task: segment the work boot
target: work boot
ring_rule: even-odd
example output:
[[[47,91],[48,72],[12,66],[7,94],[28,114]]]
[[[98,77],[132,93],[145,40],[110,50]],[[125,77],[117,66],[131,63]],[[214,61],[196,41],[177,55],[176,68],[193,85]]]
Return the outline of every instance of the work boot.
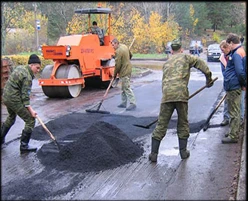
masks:
[[[157,140],[154,138],[152,138],[152,140],[151,153],[149,155],[149,160],[152,162],[157,162],[158,150],[159,150],[160,142],[162,141]]]
[[[179,137],[179,150],[181,158],[182,159],[187,159],[190,155],[190,153],[187,149],[187,145],[188,139],[180,139]]]
[[[126,108],[127,103],[126,105],[126,103],[122,103],[116,107],[122,108]]]
[[[229,124],[229,120],[227,119],[223,119],[223,120],[220,124],[221,126],[225,126]]]
[[[30,140],[31,134],[33,133],[28,133],[23,130],[22,133],[21,139],[20,144],[21,142],[20,147],[20,151],[21,153],[26,152],[34,152],[38,149],[37,148],[29,146],[28,144]]]
[[[226,137],[222,139],[222,143],[224,144],[237,143],[238,141],[238,139],[236,138],[232,138],[229,136],[227,137]]]
[[[5,142],[5,138],[7,134],[10,129],[10,127],[6,127],[4,123],[3,122],[1,129],[1,144],[4,144]]]
[[[135,109],[136,107],[136,105],[132,103],[129,105],[130,106],[125,109],[128,111],[130,111]]]

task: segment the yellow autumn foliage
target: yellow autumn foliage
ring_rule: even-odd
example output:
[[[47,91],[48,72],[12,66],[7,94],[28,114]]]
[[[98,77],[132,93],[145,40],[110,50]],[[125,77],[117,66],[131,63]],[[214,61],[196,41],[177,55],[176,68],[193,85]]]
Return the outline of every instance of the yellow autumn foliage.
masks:
[[[164,44],[178,37],[179,31],[179,25],[173,20],[173,16],[167,19],[167,21],[163,21],[162,16],[155,12],[151,12],[148,23],[146,23],[144,18],[136,8],[132,8],[131,12],[124,12],[125,8],[125,3],[120,2],[117,6],[108,6],[107,3],[101,3],[103,7],[108,7],[112,10],[111,17],[111,35],[115,36],[120,42],[126,44],[128,47],[132,42],[135,37],[135,40],[131,49],[132,53],[160,53],[164,51]],[[88,22],[88,15],[78,15],[76,14],[68,24],[67,29],[67,34],[78,34],[82,33],[87,32]],[[107,29],[108,25],[107,15],[102,15],[96,14],[91,16],[91,24],[93,20],[97,21],[99,27],[105,29],[105,34],[109,34]]]
[[[193,34],[196,26],[197,26],[198,22],[198,18],[195,18],[194,13],[195,15],[195,10],[192,4],[190,4],[190,15],[192,22],[192,29],[191,33]]]
[[[69,22],[68,23],[66,30],[67,34],[82,34],[88,32],[88,19],[87,15],[75,14],[74,14],[71,21]]]
[[[138,11],[135,9],[133,9],[131,13],[131,17],[132,16],[130,20],[130,24],[132,25],[132,37],[135,38],[135,41],[132,47],[132,51],[135,52],[142,52],[144,51],[144,47],[146,43],[144,42],[147,42],[143,39],[146,39],[147,35],[148,27],[149,27],[148,25],[144,23],[144,17],[140,15],[139,11]],[[129,41],[131,41],[130,39]]]
[[[30,11],[24,11],[24,14],[21,21],[20,19],[17,24],[17,26],[29,32],[27,33],[34,34],[36,30],[36,24],[34,12]],[[38,20],[40,21],[40,25],[41,29],[39,31],[40,34],[46,35],[47,33],[47,24],[48,20],[46,16],[38,13],[36,16],[36,20]]]
[[[92,14],[90,19],[91,23],[89,25],[88,22],[89,22],[88,15],[86,14],[74,14],[71,21],[68,24],[66,30],[67,34],[81,34],[88,33],[90,30],[91,25],[92,27],[92,22],[95,21],[96,21],[99,27],[105,31],[105,34],[107,34],[109,30],[107,29],[108,27],[108,16],[105,14]],[[101,3],[102,7],[106,7],[106,3]]]

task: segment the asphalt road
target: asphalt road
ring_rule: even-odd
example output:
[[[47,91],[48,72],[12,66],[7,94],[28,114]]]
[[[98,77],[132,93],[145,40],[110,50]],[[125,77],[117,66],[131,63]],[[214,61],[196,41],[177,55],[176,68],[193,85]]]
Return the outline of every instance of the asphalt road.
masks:
[[[127,111],[116,106],[120,103],[120,87],[112,88],[103,103],[102,109],[110,112],[110,116],[103,119],[107,122],[116,126],[122,130],[136,142],[143,144],[144,154],[135,162],[109,170],[97,172],[81,173],[54,170],[47,172],[46,168],[39,161],[35,152],[24,156],[19,155],[19,139],[23,123],[18,117],[16,123],[12,128],[6,138],[7,145],[2,148],[2,198],[10,200],[17,199],[35,199],[84,200],[88,199],[99,200],[103,199],[112,200],[166,200],[181,199],[190,200],[194,199],[201,200],[227,200],[236,193],[233,187],[234,178],[238,171],[236,164],[240,155],[240,145],[222,145],[220,141],[227,129],[218,125],[222,119],[222,106],[210,122],[212,126],[206,132],[202,131],[201,127],[222,96],[222,76],[218,62],[208,63],[214,77],[219,77],[213,87],[205,89],[189,100],[189,118],[190,126],[198,131],[190,133],[188,147],[192,154],[188,160],[181,160],[178,153],[178,144],[176,132],[176,122],[177,116],[174,112],[172,119],[173,125],[168,131],[166,136],[161,145],[157,164],[151,164],[147,158],[150,151],[150,138],[155,125],[148,129],[136,128],[133,123],[147,125],[158,117],[161,94],[161,71],[154,71],[143,77],[132,79],[132,85],[137,101],[137,109],[133,111]],[[83,90],[79,97],[72,99],[50,99],[44,96],[40,88],[34,80],[31,103],[45,123],[71,113],[85,113],[85,110],[97,104],[103,98],[104,90],[89,89]],[[205,85],[205,76],[197,71],[192,71],[189,84],[190,95]],[[49,140],[39,141],[31,139],[31,143],[39,148]],[[2,120],[6,119],[6,109],[2,105]],[[131,116],[133,121],[120,121],[125,116]],[[24,181],[25,185],[20,181]]]

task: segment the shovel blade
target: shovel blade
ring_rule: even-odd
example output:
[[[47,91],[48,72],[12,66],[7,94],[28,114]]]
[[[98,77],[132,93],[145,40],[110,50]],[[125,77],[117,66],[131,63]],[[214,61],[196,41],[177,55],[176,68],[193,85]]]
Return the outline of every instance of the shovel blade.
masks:
[[[145,126],[141,125],[133,124],[133,126],[140,127],[140,128],[149,129],[151,127],[149,126]]]
[[[53,154],[58,154],[59,152],[59,148],[54,143],[50,143],[48,144],[44,144],[41,149],[42,154],[46,155],[48,154],[55,153]]]
[[[203,127],[203,131],[206,131],[208,129],[209,125],[209,123],[206,123]]]
[[[54,142],[56,145],[59,151],[61,149],[60,145],[55,139]]]
[[[110,114],[110,112],[108,111],[98,110],[86,109],[85,111],[89,113],[97,113],[106,114]]]

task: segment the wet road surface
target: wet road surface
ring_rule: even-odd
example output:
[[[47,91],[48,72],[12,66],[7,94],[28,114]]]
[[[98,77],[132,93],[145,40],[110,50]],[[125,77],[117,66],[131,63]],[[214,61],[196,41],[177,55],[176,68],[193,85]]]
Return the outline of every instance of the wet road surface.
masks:
[[[123,165],[113,169],[96,172],[79,173],[66,170],[61,171],[49,168],[41,164],[35,152],[23,155],[19,155],[19,135],[24,124],[19,118],[6,138],[7,146],[2,149],[2,198],[10,200],[15,199],[35,199],[82,200],[89,199],[130,200],[187,199],[229,199],[228,189],[232,183],[233,175],[237,167],[233,165],[239,152],[239,146],[227,146],[219,143],[226,129],[218,126],[222,116],[220,111],[216,113],[211,124],[217,124],[205,132],[201,131],[201,125],[206,119],[222,95],[222,78],[219,67],[219,63],[212,63],[211,68],[214,77],[219,77],[213,87],[202,91],[189,101],[189,120],[191,128],[195,128],[189,139],[189,148],[192,154],[188,160],[181,160],[178,151],[178,144],[176,132],[176,114],[173,114],[171,125],[164,140],[162,141],[157,165],[151,164],[147,158],[150,151],[150,138],[155,125],[148,129],[144,129],[133,126],[134,123],[147,125],[158,117],[161,94],[161,71],[153,71],[147,76],[133,79],[132,84],[137,100],[137,110],[129,111],[117,107],[120,101],[120,87],[112,88],[103,104],[102,109],[110,111],[110,115],[100,115],[92,114],[94,118],[88,118],[85,109],[90,108],[101,100],[105,90],[92,89],[84,89],[78,98],[70,99],[50,99],[44,96],[40,88],[34,82],[31,104],[48,126],[51,121],[72,113],[82,113],[82,119],[86,119],[81,125],[85,130],[97,121],[102,120],[116,126],[135,142],[141,143],[144,150],[143,155],[134,162]],[[205,77],[195,70],[191,77],[189,87],[190,94],[205,85]],[[41,147],[51,141],[44,131],[44,139],[32,137],[30,144]],[[59,130],[48,127],[57,138]],[[6,117],[6,112],[3,107],[2,120]],[[226,175],[222,176],[222,170],[226,171]],[[220,154],[225,156],[218,159]]]

